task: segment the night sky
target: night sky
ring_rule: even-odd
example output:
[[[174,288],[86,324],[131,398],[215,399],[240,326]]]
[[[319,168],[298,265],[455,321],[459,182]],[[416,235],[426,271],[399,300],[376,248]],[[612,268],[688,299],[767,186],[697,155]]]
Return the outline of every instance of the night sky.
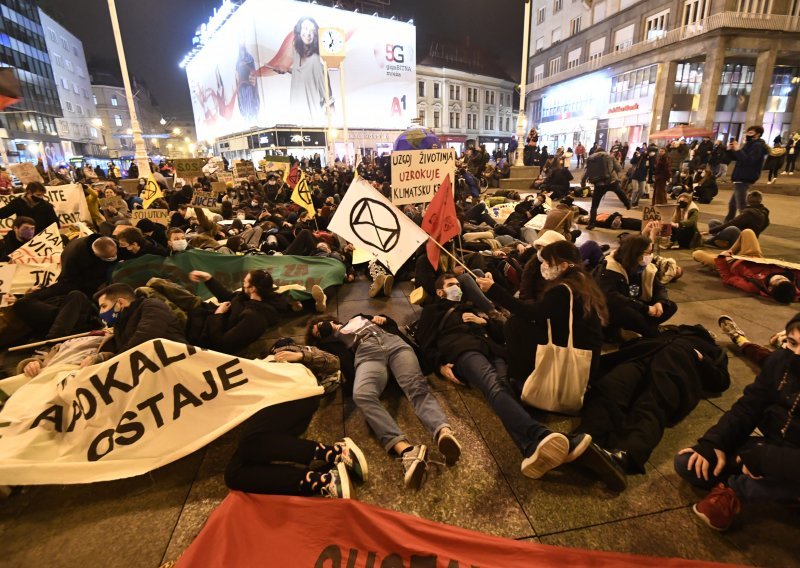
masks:
[[[185,73],[177,65],[190,48],[196,27],[208,19],[222,0],[116,0],[117,9],[129,70],[146,83],[159,103],[165,117],[192,118],[191,106]],[[524,7],[522,0],[392,0],[390,11],[401,19],[414,18],[418,37],[418,49],[424,50],[432,37],[461,40],[469,37],[471,43],[488,51],[503,62],[505,71],[515,79],[519,78]],[[83,42],[87,60],[94,58],[117,58],[106,0],[38,0],[41,8]]]

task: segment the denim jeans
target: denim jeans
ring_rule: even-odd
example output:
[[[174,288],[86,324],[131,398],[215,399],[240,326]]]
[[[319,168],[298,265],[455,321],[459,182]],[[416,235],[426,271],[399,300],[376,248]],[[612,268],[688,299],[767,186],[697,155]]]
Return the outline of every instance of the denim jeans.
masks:
[[[425,377],[421,371],[417,357],[411,347],[397,336],[387,333],[378,333],[366,337],[357,348],[355,358],[356,371],[353,392],[353,400],[364,415],[368,423],[388,453],[396,443],[407,439],[397,424],[380,401],[380,395],[387,386],[389,369],[411,403],[416,414],[425,427],[435,438],[441,429],[450,426],[436,399],[430,391]]]
[[[734,491],[739,499],[744,503],[792,503],[797,504],[800,500],[800,485],[795,481],[772,479],[767,477],[760,479],[754,479],[742,473],[741,464],[736,464],[736,457],[741,450],[762,443],[766,443],[762,437],[751,437],[735,452],[726,454],[726,464],[719,476],[713,476],[713,471],[716,466],[716,458],[709,466],[709,477],[708,481],[697,477],[693,470],[687,470],[688,461],[691,454],[676,455],[674,461],[674,467],[679,476],[693,485],[705,489],[710,489],[723,482]]]
[[[464,299],[472,303],[475,307],[484,312],[487,313],[495,309],[494,304],[483,294],[474,278],[466,272],[456,277],[462,289]],[[479,276],[483,276],[483,271],[473,269],[474,273]]]
[[[506,430],[525,457],[532,455],[540,441],[551,433],[550,430],[532,418],[512,390],[508,380],[508,369],[506,361],[501,358],[495,358],[491,361],[481,353],[476,351],[468,351],[461,354],[457,359],[453,370],[456,377],[467,382],[471,386],[481,391],[494,411],[501,420]]]
[[[746,197],[748,190],[752,184],[744,182],[733,182],[733,193],[728,204],[728,211],[724,221],[729,222],[736,216],[737,212],[742,211],[746,206]]]
[[[706,245],[722,248],[730,248],[737,239],[741,233],[740,229],[734,226],[730,226],[710,236],[705,242]],[[723,224],[722,222],[716,219],[711,219],[708,223],[709,230],[713,230]]]

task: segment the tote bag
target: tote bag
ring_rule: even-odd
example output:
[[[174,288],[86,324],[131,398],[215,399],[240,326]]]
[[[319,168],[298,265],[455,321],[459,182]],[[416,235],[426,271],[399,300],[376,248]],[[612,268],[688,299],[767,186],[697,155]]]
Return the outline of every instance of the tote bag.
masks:
[[[569,323],[569,334],[566,348],[553,344],[551,324],[548,319],[548,343],[537,347],[534,369],[523,386],[522,401],[534,407],[547,411],[575,415],[580,411],[590,375],[592,356],[591,350],[578,349],[573,346],[573,295],[571,289],[567,286],[570,296]]]

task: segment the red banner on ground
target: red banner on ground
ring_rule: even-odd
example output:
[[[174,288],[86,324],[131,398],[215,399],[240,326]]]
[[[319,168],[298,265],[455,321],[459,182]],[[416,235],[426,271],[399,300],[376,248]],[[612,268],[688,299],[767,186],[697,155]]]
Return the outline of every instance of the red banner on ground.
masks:
[[[510,540],[439,523],[349,500],[257,495],[231,492],[210,517],[201,533],[178,561],[177,568],[220,566],[265,566],[325,568],[505,568],[554,566],[631,568],[692,566],[697,567],[728,566],[715,563],[651,557],[609,552],[579,550]]]

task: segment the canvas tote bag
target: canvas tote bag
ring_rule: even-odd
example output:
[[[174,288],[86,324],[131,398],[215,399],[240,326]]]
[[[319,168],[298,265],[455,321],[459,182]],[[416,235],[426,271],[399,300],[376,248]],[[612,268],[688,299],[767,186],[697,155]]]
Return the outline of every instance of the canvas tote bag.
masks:
[[[581,409],[590,374],[592,355],[591,350],[578,349],[573,346],[573,295],[570,287],[566,286],[570,293],[569,332],[566,348],[553,344],[551,324],[548,319],[548,343],[537,347],[535,368],[524,384],[522,396],[522,401],[536,408],[553,412],[576,415]]]

